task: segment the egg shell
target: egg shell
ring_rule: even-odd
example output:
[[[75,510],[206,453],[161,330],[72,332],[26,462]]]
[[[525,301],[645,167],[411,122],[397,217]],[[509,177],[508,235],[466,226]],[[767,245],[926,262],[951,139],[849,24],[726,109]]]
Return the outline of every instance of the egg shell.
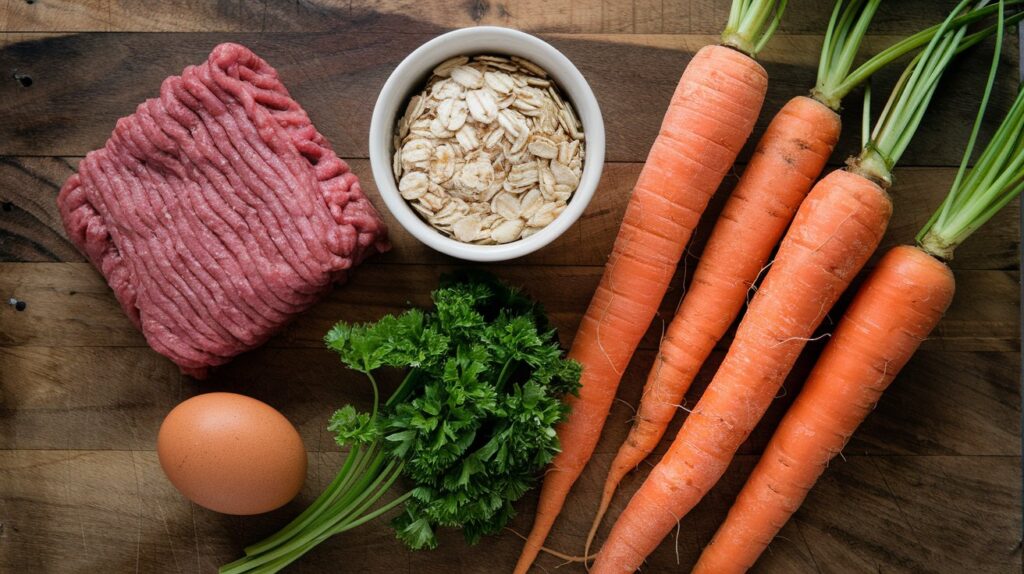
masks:
[[[169,480],[184,496],[203,507],[226,514],[241,515],[259,514],[278,508],[294,498],[301,488],[306,477],[307,457],[302,440],[294,426],[279,412],[261,401],[234,393],[214,392],[199,395],[182,402],[169,413],[161,425],[157,441],[157,450],[160,463]]]

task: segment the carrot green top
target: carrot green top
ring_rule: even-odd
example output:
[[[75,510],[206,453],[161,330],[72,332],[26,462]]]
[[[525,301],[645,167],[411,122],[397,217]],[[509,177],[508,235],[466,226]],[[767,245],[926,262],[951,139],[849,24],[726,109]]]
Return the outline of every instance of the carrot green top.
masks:
[[[899,79],[872,130],[870,130],[870,93],[865,94],[865,122],[864,145],[860,155],[848,161],[851,170],[887,186],[891,184],[892,169],[904,152],[921,122],[941,78],[956,54],[979,42],[1007,23],[1018,21],[1021,15],[1015,15],[1013,19],[1002,19],[1004,1],[992,7],[1000,11],[1000,23],[971,34],[967,33],[966,26],[980,17],[976,13],[988,2],[984,0],[961,0],[942,24],[936,28],[926,46],[908,65]],[[920,41],[918,37],[922,32],[906,40]]]
[[[838,111],[843,97],[883,67],[930,42],[945,23],[938,24],[918,32],[901,40],[872,57],[856,68],[852,69],[853,62],[870,23],[883,0],[837,0],[828,27],[820,58],[816,85],[811,94],[813,98]],[[977,7],[952,19],[946,29],[963,27],[992,16],[1000,7],[996,5]],[[1007,19],[1007,25],[1024,18],[1024,13],[1019,13]],[[1009,0],[1006,6],[1024,4],[1024,0]],[[987,33],[978,35],[977,41],[994,31],[994,26],[986,29]],[[969,44],[964,43],[961,50],[976,42]]]
[[[882,0],[837,0],[828,25],[820,57],[816,85],[812,92],[811,96],[834,110],[839,110],[841,99],[861,81],[867,78],[870,74],[859,74],[856,81],[851,81],[852,76],[850,72],[861,43],[870,23]],[[904,54],[906,50],[901,51],[890,49],[885,52],[891,56],[871,71],[874,71]]]
[[[945,200],[918,235],[917,240],[922,249],[938,258],[951,259],[955,248],[1024,190],[1024,92],[1019,85],[1016,100],[972,168],[966,169],[974,147],[996,76],[996,70],[1002,37],[1002,27],[999,28],[997,47],[984,97],[957,175]]]
[[[722,35],[722,44],[739,50],[753,57],[762,49],[777,28],[780,21],[788,0],[733,0],[728,21]]]

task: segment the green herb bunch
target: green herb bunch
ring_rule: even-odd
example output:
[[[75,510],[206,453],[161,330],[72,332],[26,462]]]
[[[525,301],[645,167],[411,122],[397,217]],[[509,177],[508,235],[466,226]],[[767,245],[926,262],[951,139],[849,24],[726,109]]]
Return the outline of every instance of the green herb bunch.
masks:
[[[314,504],[277,535],[246,549],[246,557],[222,568],[223,573],[275,572],[330,536],[364,523],[398,507],[402,512],[392,521],[398,537],[413,549],[437,547],[437,527],[461,528],[469,544],[498,531],[514,516],[513,503],[535,484],[542,471],[560,449],[554,427],[569,414],[563,396],[577,391],[580,373],[579,363],[566,359],[541,307],[519,292],[482,273],[466,272],[443,278],[441,287],[432,293],[434,309],[426,312],[414,309],[367,324],[338,323],[325,337],[326,346],[338,353],[344,365],[367,376],[375,394],[371,412],[362,412],[349,404],[333,414],[328,427],[339,444],[350,449],[340,473]],[[383,403],[374,373],[383,368],[407,369],[404,379]],[[376,504],[399,479],[406,488],[405,493],[376,508]]]

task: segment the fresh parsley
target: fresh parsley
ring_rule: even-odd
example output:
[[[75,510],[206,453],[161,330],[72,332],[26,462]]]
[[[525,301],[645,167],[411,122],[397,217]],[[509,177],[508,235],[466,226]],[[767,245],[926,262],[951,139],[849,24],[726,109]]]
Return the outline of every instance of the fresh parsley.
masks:
[[[443,278],[440,287],[432,293],[433,310],[414,309],[367,324],[337,323],[324,340],[348,368],[366,374],[375,393],[372,411],[362,413],[350,404],[333,413],[328,426],[339,444],[350,449],[341,471],[324,493],[307,510],[276,535],[246,549],[246,557],[221,568],[221,573],[276,572],[331,535],[343,532],[398,508],[400,512],[392,523],[399,539],[413,549],[435,548],[437,528],[460,528],[470,544],[502,529],[514,514],[513,503],[535,485],[542,471],[560,449],[555,428],[569,413],[563,396],[579,389],[580,364],[566,359],[540,305],[486,273],[464,272]],[[407,370],[404,379],[383,403],[373,372],[386,367]],[[395,483],[403,486],[403,493],[382,505],[377,504]]]

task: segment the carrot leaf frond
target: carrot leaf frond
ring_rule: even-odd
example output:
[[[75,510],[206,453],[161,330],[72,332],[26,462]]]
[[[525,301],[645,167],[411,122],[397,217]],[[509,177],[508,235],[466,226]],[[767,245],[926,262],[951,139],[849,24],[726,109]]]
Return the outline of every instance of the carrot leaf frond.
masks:
[[[722,44],[739,50],[753,57],[763,48],[778,27],[787,4],[789,0],[733,0],[730,10],[729,18],[722,35]]]
[[[844,93],[839,93],[837,89],[849,74],[862,41],[870,23],[882,0],[837,0],[827,29],[819,63],[817,80],[812,96],[837,111]]]
[[[891,182],[891,171],[904,152],[922,120],[942,76],[955,56],[961,51],[965,43],[975,39],[975,35],[967,35],[966,21],[958,26],[954,24],[958,17],[969,14],[971,7],[978,8],[984,5],[985,1],[961,0],[938,28],[926,46],[908,65],[899,79],[874,126],[870,139],[865,142],[861,153],[850,162],[852,169],[858,173],[887,185]]]
[[[1024,85],[1019,86],[1016,100],[970,170],[966,170],[996,76],[994,64],[990,72],[989,83],[958,173],[945,200],[917,236],[917,243],[930,254],[951,260],[954,249],[997,213],[1024,190]]]
[[[865,87],[863,99],[862,122],[862,141],[870,141],[871,125],[870,119],[871,117],[871,84],[869,81]]]
[[[827,34],[818,73],[818,84],[812,94],[816,99],[836,109],[843,98],[875,73],[886,66],[930,42],[944,24],[940,23],[920,31],[897,42],[870,58],[851,72],[848,67],[842,73],[825,71],[824,66],[832,66],[833,59],[825,57],[835,51],[830,46]],[[954,18],[949,24],[952,28],[968,26],[991,17],[999,10],[999,5],[989,5],[975,8]],[[995,24],[968,36],[960,44],[957,53],[967,49],[994,33]],[[1006,18],[1006,27],[1014,25],[1024,18],[1024,12],[1019,12]],[[1007,7],[1024,5],[1024,0],[1009,0],[1005,2]],[[829,32],[834,27],[830,21]]]

